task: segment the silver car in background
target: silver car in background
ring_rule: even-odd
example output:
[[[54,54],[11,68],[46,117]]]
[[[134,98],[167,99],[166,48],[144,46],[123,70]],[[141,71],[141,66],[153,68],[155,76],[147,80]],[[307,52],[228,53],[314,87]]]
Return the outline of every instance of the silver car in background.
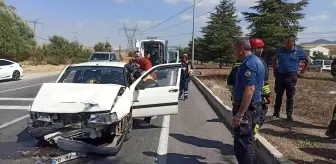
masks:
[[[101,61],[104,62],[112,61],[116,62],[120,62],[120,57],[118,53],[114,52],[95,52],[91,54],[88,60],[90,62],[94,61],[95,62]]]

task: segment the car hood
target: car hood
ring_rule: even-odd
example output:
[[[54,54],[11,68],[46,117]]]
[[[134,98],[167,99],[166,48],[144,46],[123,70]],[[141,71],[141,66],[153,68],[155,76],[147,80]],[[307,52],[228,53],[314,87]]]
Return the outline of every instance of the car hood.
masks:
[[[110,111],[112,107],[120,89],[120,88],[124,86],[119,85],[107,84],[87,84],[65,83],[44,83],[38,93],[32,104],[30,111],[32,112],[55,113],[70,113],[91,112]]]

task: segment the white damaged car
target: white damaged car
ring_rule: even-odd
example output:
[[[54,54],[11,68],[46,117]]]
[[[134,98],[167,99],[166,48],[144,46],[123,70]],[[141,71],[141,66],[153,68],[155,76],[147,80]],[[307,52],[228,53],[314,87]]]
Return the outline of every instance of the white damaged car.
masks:
[[[132,118],[139,118],[146,117],[178,114],[178,101],[180,74],[181,65],[179,63],[158,65],[142,74],[138,79],[132,81],[132,75],[126,68],[126,63],[118,62],[88,62],[68,66],[63,69],[55,83],[44,83],[38,93],[29,111],[30,115],[28,122],[31,135],[40,140],[45,140],[57,145],[59,148],[70,151],[116,155],[119,151],[124,141],[128,140],[132,127]],[[168,73],[169,76],[152,80],[151,75],[162,72]],[[154,81],[156,85],[150,87],[146,86],[147,79]]]

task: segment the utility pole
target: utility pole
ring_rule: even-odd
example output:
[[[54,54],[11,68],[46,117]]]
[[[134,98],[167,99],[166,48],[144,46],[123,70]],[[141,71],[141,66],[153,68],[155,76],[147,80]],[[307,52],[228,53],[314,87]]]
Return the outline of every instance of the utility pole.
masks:
[[[75,42],[79,41],[77,39],[78,32],[72,32],[73,34],[73,38]]]
[[[127,44],[127,51],[132,51],[134,50],[134,46],[135,38],[137,32],[140,31],[137,27],[137,25],[133,28],[127,28],[126,24],[124,22],[123,24],[123,28],[122,28],[118,30],[123,30],[125,32],[125,36],[126,36],[128,41]]]
[[[193,25],[192,30],[192,64],[194,67],[194,48],[195,50],[194,43],[194,34],[195,30],[194,32],[195,26],[195,0],[193,0],[193,19],[192,23],[193,21],[192,25],[193,23],[192,27]]]
[[[44,27],[44,26],[43,22],[41,22],[37,21],[41,18],[38,18],[34,20],[29,20],[26,22],[33,24],[33,28],[35,33],[37,24],[41,24],[43,29]]]

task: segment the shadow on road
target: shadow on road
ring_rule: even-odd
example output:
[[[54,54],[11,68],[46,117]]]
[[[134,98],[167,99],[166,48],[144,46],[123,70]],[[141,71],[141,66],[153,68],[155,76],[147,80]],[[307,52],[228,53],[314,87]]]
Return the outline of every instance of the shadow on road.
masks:
[[[307,153],[307,154],[311,154],[312,155],[321,157],[331,160],[333,160],[333,162],[336,162],[336,151],[334,149],[322,148],[300,148],[300,150]]]
[[[0,84],[5,83],[15,82],[13,81],[15,80],[10,80],[12,79],[8,80],[0,80]],[[15,81],[20,81],[21,79],[17,80]]]
[[[213,122],[224,123],[224,121],[217,118],[214,119],[206,120],[208,122]]]
[[[307,139],[312,142],[329,143],[334,143],[336,142],[327,138],[322,137],[308,134],[293,132],[294,131],[282,132],[276,131],[272,129],[266,128],[265,129],[261,129],[260,132],[275,136],[285,138],[296,140],[305,140]]]
[[[175,153],[169,153],[166,155],[158,155],[157,153],[153,152],[143,152],[143,154],[148,156],[151,157],[156,157],[157,159],[166,158],[168,162],[166,163],[181,164],[208,164],[199,160],[205,160],[206,158],[201,156],[193,155],[187,155]]]
[[[192,136],[188,136],[181,134],[170,134],[170,136],[181,142],[189,144],[200,147],[209,148],[214,148],[220,150],[222,155],[226,155],[224,156],[230,155],[234,155],[233,149],[233,145],[223,143],[219,141],[204,139]]]
[[[283,128],[290,128],[295,127],[299,128],[316,129],[325,129],[326,131],[327,127],[323,126],[314,125],[306,123],[296,121],[290,122],[289,122],[285,119],[283,118],[278,119],[280,120],[274,120],[268,121],[265,123],[269,124]]]
[[[334,164],[334,162],[327,161],[316,159],[314,161],[310,162],[305,161],[301,160],[292,160],[294,163],[299,164]]]

